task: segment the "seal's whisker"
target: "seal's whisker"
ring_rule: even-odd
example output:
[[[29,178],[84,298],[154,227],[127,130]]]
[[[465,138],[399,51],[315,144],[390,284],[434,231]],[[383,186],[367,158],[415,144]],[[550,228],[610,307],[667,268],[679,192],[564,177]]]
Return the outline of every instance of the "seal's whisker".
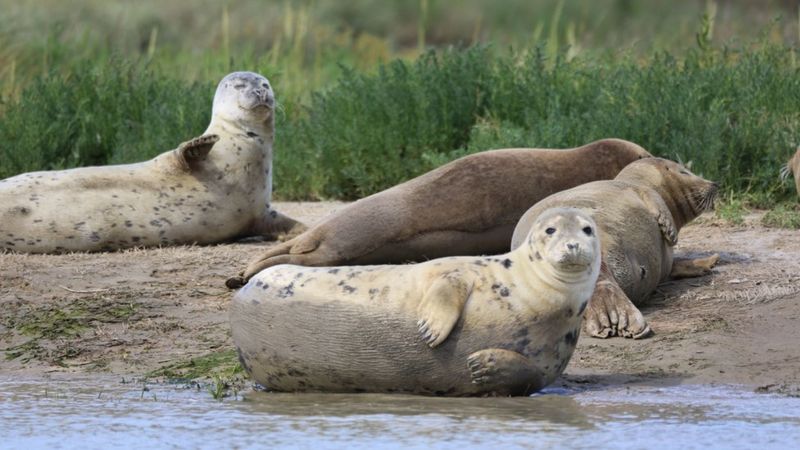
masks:
[[[780,179],[783,181],[787,179],[791,173],[792,172],[790,168],[788,163],[782,166],[780,170]]]

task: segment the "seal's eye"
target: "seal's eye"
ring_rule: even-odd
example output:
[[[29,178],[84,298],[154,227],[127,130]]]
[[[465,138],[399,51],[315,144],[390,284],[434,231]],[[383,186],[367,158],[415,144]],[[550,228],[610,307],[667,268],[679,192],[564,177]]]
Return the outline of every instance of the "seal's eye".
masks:
[[[587,236],[591,236],[592,234],[592,228],[588,226],[586,228],[585,226],[582,230]]]
[[[268,89],[269,87],[270,86],[266,83],[263,83],[262,86],[263,87]]]
[[[550,227],[545,230],[546,234],[551,235],[555,233],[556,229],[552,227]]]
[[[246,87],[246,85],[242,83],[243,84],[238,84],[234,85],[234,88],[238,90],[240,90]]]

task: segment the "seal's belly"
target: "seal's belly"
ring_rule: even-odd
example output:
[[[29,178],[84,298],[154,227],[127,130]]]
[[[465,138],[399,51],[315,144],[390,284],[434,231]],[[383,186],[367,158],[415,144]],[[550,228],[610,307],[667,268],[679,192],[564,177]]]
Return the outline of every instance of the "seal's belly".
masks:
[[[562,372],[575,346],[580,318],[569,321],[555,321],[552,317],[541,318],[543,323],[520,319],[520,315],[504,310],[490,311],[491,305],[483,304],[481,311],[468,307],[448,338],[438,348],[429,348],[421,338],[413,315],[389,304],[377,304],[371,307],[331,295],[329,300],[304,298],[298,281],[290,291],[284,282],[266,289],[251,281],[233,300],[230,311],[233,335],[243,365],[256,382],[270,389],[281,391],[372,392],[401,392],[432,395],[474,395],[482,392],[481,387],[472,383],[467,362],[468,356],[477,351],[493,348],[518,352],[538,364],[549,383]]]

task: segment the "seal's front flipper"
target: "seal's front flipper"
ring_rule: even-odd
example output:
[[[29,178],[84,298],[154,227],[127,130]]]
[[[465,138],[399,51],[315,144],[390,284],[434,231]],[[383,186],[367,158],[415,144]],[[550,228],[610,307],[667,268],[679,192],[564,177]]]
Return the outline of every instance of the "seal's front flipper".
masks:
[[[521,354],[513,351],[496,348],[491,348],[474,352],[468,356],[467,363],[472,383],[480,386],[487,391],[502,395],[527,395],[537,391],[544,387],[545,381],[543,374],[530,360]]]
[[[712,269],[716,265],[720,258],[719,254],[713,254],[707,257],[692,259],[674,259],[670,277],[674,279],[698,277],[706,275],[710,273]]]
[[[615,336],[619,336],[636,339],[647,337],[652,331],[643,316],[621,288],[605,266],[603,265],[598,281],[584,316],[584,328],[589,335],[599,338],[607,338]]]
[[[205,159],[213,147],[215,143],[219,141],[220,137],[215,134],[209,134],[194,138],[188,141],[181,143],[175,151],[181,164],[185,169],[190,170],[196,163]]]
[[[670,213],[665,211],[663,211],[658,214],[657,219],[658,224],[664,238],[667,242],[669,246],[675,246],[678,241],[678,231],[675,226],[673,219]]]
[[[448,274],[435,279],[425,292],[424,297],[417,309],[419,331],[424,341],[432,348],[436,347],[446,339],[459,319],[464,305],[471,292],[472,285],[455,274]]]

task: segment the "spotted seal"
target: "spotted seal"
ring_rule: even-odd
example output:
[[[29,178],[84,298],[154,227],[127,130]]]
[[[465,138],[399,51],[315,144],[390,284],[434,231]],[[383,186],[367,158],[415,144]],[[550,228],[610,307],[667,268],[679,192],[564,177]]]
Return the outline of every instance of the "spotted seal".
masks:
[[[522,395],[537,391],[551,382],[563,371],[575,347],[580,331],[581,317],[595,284],[600,268],[600,245],[592,218],[576,209],[555,208],[542,214],[532,226],[525,245],[512,252],[492,257],[449,257],[412,265],[313,267],[278,265],[258,273],[235,295],[230,308],[231,332],[243,366],[256,382],[277,391],[394,392],[435,395]]]
[[[614,178],[624,166],[631,162],[651,155],[639,145],[619,139],[604,139],[573,149],[562,150],[544,149],[499,149],[466,156],[406,182],[347,205],[297,237],[267,250],[252,260],[244,271],[230,278],[226,283],[229,288],[239,288],[253,275],[263,269],[278,264],[293,264],[309,266],[400,263],[448,256],[494,254],[506,252],[516,222],[530,206],[548,195],[591,181]]]
[[[540,215],[555,207],[568,207],[577,208],[591,215],[596,222],[602,245],[603,265],[596,289],[586,314],[586,331],[596,337],[620,336],[638,338],[647,336],[652,331],[636,305],[641,304],[659,283],[670,276],[683,277],[697,276],[708,273],[718,260],[718,255],[695,259],[673,260],[673,250],[680,229],[704,211],[713,207],[718,188],[717,184],[699,177],[680,164],[662,158],[649,158],[631,164],[622,170],[615,179],[590,183],[549,196],[529,209],[522,217],[514,232],[511,244],[512,249],[525,245],[525,237]]]
[[[272,146],[274,130],[274,95],[268,80],[259,74],[248,72],[234,72],[222,78],[214,97],[211,122],[204,134],[148,161],[132,164],[27,173],[0,181],[0,248],[29,253],[56,253],[74,251],[104,251],[130,247],[196,243],[209,244],[255,235],[274,236],[283,233],[299,233],[305,229],[303,225],[279,213],[270,207],[272,183]]]

